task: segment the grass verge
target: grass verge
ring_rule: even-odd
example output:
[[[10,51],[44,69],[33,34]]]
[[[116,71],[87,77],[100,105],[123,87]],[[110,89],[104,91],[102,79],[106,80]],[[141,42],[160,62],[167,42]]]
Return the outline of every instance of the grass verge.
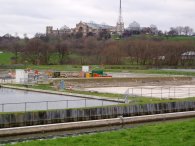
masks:
[[[169,75],[175,75],[190,76],[195,76],[195,72],[189,72],[181,71],[167,70],[163,70],[153,69],[149,69],[147,70],[132,70],[128,72],[132,73],[136,73],[149,74],[154,74]]]
[[[60,138],[52,140],[40,140],[21,143],[17,143],[16,146],[71,146],[194,146],[195,144],[195,119],[191,119],[189,120],[177,121],[171,122],[167,122],[159,124],[151,124],[138,127],[137,128],[127,129],[117,131],[101,133],[88,135],[84,135],[80,136],[64,138]]]

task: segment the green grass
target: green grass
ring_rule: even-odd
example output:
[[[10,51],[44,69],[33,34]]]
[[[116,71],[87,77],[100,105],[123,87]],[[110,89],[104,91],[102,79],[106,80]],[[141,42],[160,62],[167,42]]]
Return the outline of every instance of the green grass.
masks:
[[[3,53],[1,53],[0,56],[0,65],[7,65],[11,64],[11,58],[15,55],[13,53],[5,52]]]
[[[88,135],[77,136],[65,138],[61,138],[50,140],[39,140],[21,143],[17,143],[16,146],[71,146],[195,146],[195,119],[192,119],[188,120],[170,122],[166,122],[159,124],[149,124],[130,129],[126,129],[117,131],[101,133]]]
[[[195,76],[195,72],[191,72],[179,71],[169,70],[151,69],[146,69],[146,67],[145,66],[127,65],[114,65],[108,66],[110,65],[105,65],[103,69],[106,72],[125,72],[136,73],[149,74],[153,74],[170,75],[178,75],[191,76]],[[27,68],[42,70],[48,70],[65,71],[80,71],[82,70],[82,66],[80,65],[41,65],[37,66],[33,65],[28,65]],[[94,69],[101,69],[101,66],[95,65],[91,65],[91,68]]]
[[[195,40],[195,37],[193,36],[166,36],[162,35],[164,36],[152,35],[136,35],[132,37],[135,39],[147,39],[162,40],[177,41],[194,40]]]
[[[135,73],[150,74],[155,74],[170,75],[176,75],[191,76],[195,76],[195,72],[191,72],[179,71],[170,70],[169,72],[169,70],[165,70],[153,69],[150,69],[146,70],[132,70],[128,72]]]
[[[26,67],[32,69],[45,70],[49,70],[64,71],[81,71],[81,66],[79,65],[41,65],[37,66],[33,65],[29,65]]]

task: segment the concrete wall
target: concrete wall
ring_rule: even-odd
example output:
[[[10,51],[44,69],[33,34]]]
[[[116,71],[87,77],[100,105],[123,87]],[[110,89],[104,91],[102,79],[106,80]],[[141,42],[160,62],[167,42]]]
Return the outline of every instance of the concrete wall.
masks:
[[[73,122],[82,121],[103,119],[116,118],[120,116],[127,117],[135,116],[159,114],[176,112],[193,111],[195,110],[195,101],[193,102],[182,102],[174,103],[176,102],[170,103],[150,104],[142,105],[138,105],[130,106],[132,105],[122,106],[116,106],[85,109],[68,109],[62,110],[46,111],[34,112],[18,113],[14,113],[0,114],[0,128],[18,127],[25,126],[41,125],[46,124],[60,123]]]

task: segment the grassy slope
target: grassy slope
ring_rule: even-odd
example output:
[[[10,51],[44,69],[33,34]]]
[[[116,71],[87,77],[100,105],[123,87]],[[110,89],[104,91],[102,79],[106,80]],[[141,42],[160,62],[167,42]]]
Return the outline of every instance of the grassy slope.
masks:
[[[0,64],[7,65],[11,64],[11,57],[15,56],[11,53],[6,52],[1,54],[0,55]]]
[[[122,130],[111,132],[100,133],[96,134],[79,136],[75,137],[62,138],[51,140],[34,141],[23,143],[19,143],[15,145],[20,146],[73,146],[195,146],[195,118],[190,120],[179,121],[160,123],[162,124],[151,124],[135,128]]]
[[[41,65],[37,66],[33,65],[29,65],[28,68],[34,69],[45,70],[50,70],[65,71],[81,71],[81,66],[77,65],[79,66],[75,65]]]

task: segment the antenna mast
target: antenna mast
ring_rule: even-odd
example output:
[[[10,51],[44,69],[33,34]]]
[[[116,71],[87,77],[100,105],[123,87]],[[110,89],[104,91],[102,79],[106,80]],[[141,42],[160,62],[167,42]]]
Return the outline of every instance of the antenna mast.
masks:
[[[116,29],[117,30],[117,34],[120,35],[122,35],[124,31],[124,24],[122,16],[122,4],[121,0],[120,1],[119,14],[119,16]]]

